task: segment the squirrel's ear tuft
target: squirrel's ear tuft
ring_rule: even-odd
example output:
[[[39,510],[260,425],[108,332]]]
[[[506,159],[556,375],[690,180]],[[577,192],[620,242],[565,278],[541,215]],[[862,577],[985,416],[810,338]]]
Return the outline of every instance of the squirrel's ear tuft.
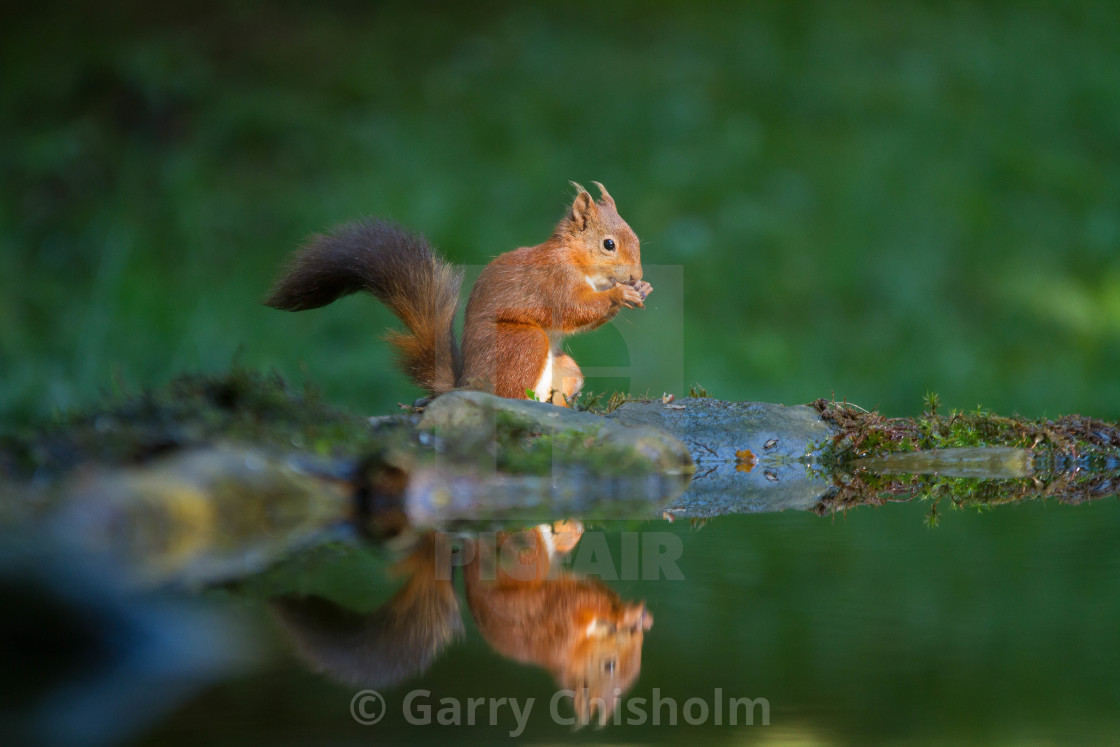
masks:
[[[573,225],[578,231],[582,231],[586,228],[588,221],[595,217],[597,213],[597,208],[592,197],[582,186],[574,182],[570,182],[577,189],[577,194],[571,208],[570,219]]]
[[[613,198],[606,189],[600,182],[594,181],[591,183],[596,186],[601,194],[601,202],[613,208],[617,208]]]

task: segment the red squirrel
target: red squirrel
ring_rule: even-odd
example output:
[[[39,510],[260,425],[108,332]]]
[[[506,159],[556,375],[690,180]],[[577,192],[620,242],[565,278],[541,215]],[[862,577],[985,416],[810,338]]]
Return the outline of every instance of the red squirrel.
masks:
[[[578,521],[562,521],[512,534],[499,534],[495,545],[478,544],[473,560],[464,567],[465,596],[479,632],[498,653],[512,659],[546,668],[560,687],[572,691],[576,717],[581,725],[597,719],[600,725],[606,724],[623,694],[634,685],[640,672],[644,636],[654,621],[644,602],[627,602],[601,582],[557,569],[557,561],[572,550],[582,535],[583,527]]]
[[[513,660],[546,668],[560,687],[571,691],[578,723],[607,722],[623,695],[635,684],[640,672],[644,636],[654,621],[644,602],[626,601],[599,580],[581,577],[557,567],[560,560],[574,548],[584,530],[578,521],[561,521],[513,533],[501,532],[491,541],[466,540],[462,561],[466,601],[480,634],[496,652]],[[370,613],[355,612],[320,597],[282,597],[271,600],[271,606],[302,656],[313,668],[349,684],[378,688],[392,686],[425,672],[448,645],[465,634],[451,574],[452,556],[433,533],[423,537],[401,565],[406,581],[390,600]]]
[[[483,271],[472,289],[466,309],[461,354],[452,329],[463,275],[435,254],[425,237],[383,220],[362,220],[346,224],[329,233],[314,235],[294,254],[265,304],[279,309],[297,311],[325,306],[345,295],[364,290],[373,294],[400,318],[409,332],[391,332],[387,338],[396,349],[399,366],[420,386],[435,396],[458,387],[477,389],[516,399],[532,398],[564,406],[580,391],[584,380],[578,365],[561,347],[565,336],[599,327],[614,317],[621,308],[642,308],[653,286],[642,280],[639,239],[619,214],[613,197],[596,181],[602,197],[596,202],[584,188],[573,182],[578,194],[547,242],[498,255]]]

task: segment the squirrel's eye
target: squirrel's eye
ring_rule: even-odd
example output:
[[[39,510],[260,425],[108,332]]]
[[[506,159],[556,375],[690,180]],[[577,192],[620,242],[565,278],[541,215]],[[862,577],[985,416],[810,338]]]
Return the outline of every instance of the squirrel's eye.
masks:
[[[615,243],[612,239],[608,238],[603,241],[603,247],[608,251],[615,251]]]

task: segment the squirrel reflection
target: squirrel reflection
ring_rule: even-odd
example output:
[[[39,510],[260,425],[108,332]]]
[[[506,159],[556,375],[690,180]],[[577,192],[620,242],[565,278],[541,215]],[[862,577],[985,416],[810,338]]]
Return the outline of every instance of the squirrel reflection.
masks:
[[[444,647],[464,633],[451,573],[453,558],[463,568],[467,602],[482,637],[502,656],[548,669],[560,688],[574,691],[575,714],[581,723],[606,723],[622,695],[636,682],[640,669],[643,638],[653,621],[643,602],[625,602],[602,582],[557,570],[559,561],[575,547],[583,532],[581,524],[570,520],[514,533],[499,533],[494,540],[464,539],[455,557],[446,536],[429,533],[399,566],[407,580],[391,599],[372,613],[362,615],[319,597],[285,597],[272,600],[275,612],[293,639],[301,656],[317,669],[337,679],[369,687],[386,687],[425,671]]]

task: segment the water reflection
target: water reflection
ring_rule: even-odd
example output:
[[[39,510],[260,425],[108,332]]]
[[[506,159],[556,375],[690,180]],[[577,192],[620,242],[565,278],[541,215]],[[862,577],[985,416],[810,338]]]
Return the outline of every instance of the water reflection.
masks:
[[[543,520],[570,513],[591,522],[595,516],[549,500],[574,496],[588,509],[620,505],[618,484],[591,474],[570,481],[537,475],[526,481],[502,475],[468,484],[468,473],[404,468],[388,459],[315,464],[227,447],[174,452],[135,465],[80,471],[46,502],[30,486],[0,507],[0,516],[19,517],[34,546],[84,548],[90,557],[111,558],[123,606],[145,608],[156,589],[193,602],[212,602],[206,595],[264,601],[304,663],[341,683],[377,689],[433,678],[424,684],[442,693],[509,694],[508,672],[429,671],[438,658],[485,646],[494,654],[548,672],[557,690],[568,690],[579,723],[619,723],[647,694],[637,685],[652,617],[644,602],[626,598],[607,585],[623,574],[579,575],[569,568],[601,540],[571,520],[495,532],[451,533],[437,529],[492,526],[486,503],[531,510]],[[669,527],[657,517],[703,522],[720,514],[756,514],[713,520],[700,537],[689,537],[683,585],[661,584],[644,589],[659,618],[659,645],[646,652],[647,681],[685,701],[703,690],[797,702],[832,703],[849,683],[811,672],[818,660],[826,671],[869,671],[892,693],[892,667],[912,654],[927,671],[947,671],[937,652],[922,653],[934,630],[957,624],[955,641],[978,630],[1012,628],[998,609],[1019,609],[1010,622],[1033,621],[1035,635],[1059,629],[1049,621],[1084,616],[1085,602],[1115,598],[1116,558],[1108,549],[1091,556],[1047,523],[1024,524],[1026,512],[1000,511],[1000,519],[960,542],[961,520],[946,520],[940,533],[925,532],[920,510],[925,505],[927,526],[943,522],[939,507],[992,506],[1047,497],[1061,503],[1091,503],[1120,489],[1120,464],[1115,456],[1040,455],[1019,449],[947,449],[850,462],[826,470],[800,457],[805,442],[759,432],[733,449],[696,449],[697,473],[686,493],[668,504],[646,498],[627,504],[628,530],[691,536],[688,521]],[[114,625],[124,658],[159,663],[159,679],[128,669],[128,702],[155,680],[179,715],[170,716],[168,732],[195,716],[177,688],[211,677],[194,669],[227,638],[218,623],[205,621],[176,636],[171,654],[163,655],[140,633]],[[995,537],[1007,540],[997,559],[1018,558],[1029,532],[1049,533],[1051,551],[1069,546],[1070,565],[1024,567],[978,595],[972,585]],[[385,552],[406,536],[414,539],[396,569],[399,584],[372,613],[360,598],[362,585],[385,569]],[[1026,646],[993,637],[958,655],[956,667],[996,650],[1001,661],[1013,661]],[[1067,524],[1086,534],[1110,532],[1108,507],[1083,506]],[[320,678],[293,678],[288,704],[335,696]],[[340,562],[320,565],[312,585],[323,596],[291,594],[309,585],[292,579],[320,549]],[[854,511],[850,522],[821,522],[812,514],[890,502],[911,503],[880,512]],[[115,717],[79,728],[114,733],[144,726]],[[454,642],[468,637],[468,611],[480,635],[449,654]],[[1106,610],[1095,618],[1099,630],[1112,630],[1116,617]],[[1084,582],[1088,556],[1099,569],[1096,586]],[[853,646],[824,650],[835,630]],[[1095,655],[1082,657],[1082,668],[1100,678]],[[358,559],[365,576],[347,576],[346,563]],[[998,594],[1001,603],[985,608],[974,600]],[[91,703],[103,686],[83,683]],[[50,709],[48,721],[64,724],[63,713]],[[966,685],[978,675],[975,668],[957,679]],[[312,709],[325,722],[337,711]],[[96,585],[86,585],[93,598],[107,593]],[[186,607],[172,614],[189,623]]]
[[[584,529],[577,521],[560,521],[519,531],[456,538],[432,531],[423,537],[399,567],[406,579],[394,595],[373,613],[361,614],[318,596],[276,598],[269,603],[303,658],[314,668],[344,683],[376,688],[394,685],[423,673],[447,645],[464,634],[451,568],[462,568],[467,605],[481,635],[494,651],[508,658],[547,669],[560,689],[571,690],[578,723],[606,722],[639,676],[644,635],[654,621],[644,602],[627,602],[600,580],[578,576],[560,568],[560,562],[577,546]]]

